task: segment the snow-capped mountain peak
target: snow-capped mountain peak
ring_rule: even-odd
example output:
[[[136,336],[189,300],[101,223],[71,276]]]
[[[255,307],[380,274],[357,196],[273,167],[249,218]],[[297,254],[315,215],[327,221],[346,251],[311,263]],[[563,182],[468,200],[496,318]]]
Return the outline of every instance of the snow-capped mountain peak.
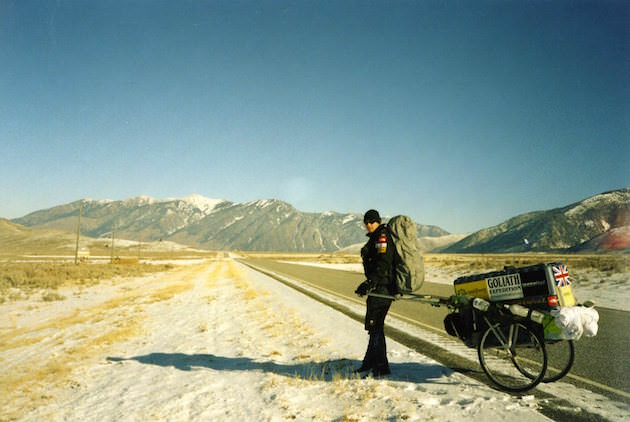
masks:
[[[129,198],[123,201],[122,202],[126,205],[150,205],[158,203],[163,201],[161,201],[156,199],[150,196],[146,195],[140,195],[138,196],[133,198]]]
[[[216,199],[208,198],[198,194],[192,194],[180,199],[186,202],[197,208],[206,214],[208,214],[215,209],[217,205],[226,201],[222,199]]]

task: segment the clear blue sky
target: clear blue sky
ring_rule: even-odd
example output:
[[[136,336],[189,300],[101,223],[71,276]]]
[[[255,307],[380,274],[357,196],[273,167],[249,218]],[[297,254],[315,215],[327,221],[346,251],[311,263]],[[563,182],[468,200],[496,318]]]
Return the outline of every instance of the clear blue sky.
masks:
[[[303,1],[0,1],[0,217],[11,218],[82,198],[123,199],[143,194],[160,198],[185,196],[192,193],[239,202],[269,198],[283,199],[303,211],[357,211],[376,208],[386,215],[405,213],[424,224],[436,224],[452,232],[474,231],[522,213],[566,205],[604,191],[630,186],[630,3],[623,1]]]

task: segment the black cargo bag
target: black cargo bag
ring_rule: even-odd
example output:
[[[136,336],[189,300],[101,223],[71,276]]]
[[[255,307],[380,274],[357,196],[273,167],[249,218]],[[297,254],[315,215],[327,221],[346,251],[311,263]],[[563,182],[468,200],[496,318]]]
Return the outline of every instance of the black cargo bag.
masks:
[[[450,335],[457,337],[470,347],[474,347],[475,346],[473,338],[474,328],[474,318],[472,306],[469,304],[465,306],[462,306],[456,311],[447,315],[444,320],[445,331]]]

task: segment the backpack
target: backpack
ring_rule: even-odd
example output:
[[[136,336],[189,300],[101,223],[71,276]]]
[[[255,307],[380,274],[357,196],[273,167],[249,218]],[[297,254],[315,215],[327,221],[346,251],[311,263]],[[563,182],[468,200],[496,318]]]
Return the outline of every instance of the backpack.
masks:
[[[417,229],[416,225],[410,217],[403,215],[399,215],[390,219],[387,225],[394,244],[396,252],[394,261],[395,285],[398,294],[408,293],[412,293],[420,289],[424,281],[424,260],[420,248],[417,235]]]

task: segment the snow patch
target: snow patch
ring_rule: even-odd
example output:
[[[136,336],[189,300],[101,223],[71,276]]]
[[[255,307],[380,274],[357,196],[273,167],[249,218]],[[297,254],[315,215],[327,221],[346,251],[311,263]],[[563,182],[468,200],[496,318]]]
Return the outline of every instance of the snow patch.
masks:
[[[162,200],[158,200],[150,196],[144,195],[140,195],[138,196],[133,198],[129,198],[122,201],[123,205],[150,205],[158,203],[165,202]]]
[[[627,204],[628,199],[628,195],[627,191],[615,191],[593,196],[586,199],[577,204],[572,208],[565,212],[565,216],[570,217],[578,217],[589,209],[595,208],[605,203],[623,205]]]
[[[254,206],[258,208],[266,208],[272,205],[275,201],[276,200],[263,199],[265,200],[260,200],[252,201],[244,203],[245,206]]]
[[[342,221],[342,225],[343,225],[350,222],[357,220],[357,218],[355,215],[349,214],[347,216],[346,215]]]
[[[217,206],[226,201],[222,199],[216,199],[208,198],[198,194],[193,194],[180,199],[183,201],[188,203],[202,211],[205,214],[210,214]]]
[[[98,199],[88,198],[84,198],[80,201],[84,202],[88,202],[95,203],[101,205],[103,205],[115,202],[114,200],[110,199]]]
[[[232,221],[226,224],[223,228],[224,229],[228,228],[229,227],[235,223],[243,219],[244,217],[245,216],[240,216],[238,217],[234,217]]]

